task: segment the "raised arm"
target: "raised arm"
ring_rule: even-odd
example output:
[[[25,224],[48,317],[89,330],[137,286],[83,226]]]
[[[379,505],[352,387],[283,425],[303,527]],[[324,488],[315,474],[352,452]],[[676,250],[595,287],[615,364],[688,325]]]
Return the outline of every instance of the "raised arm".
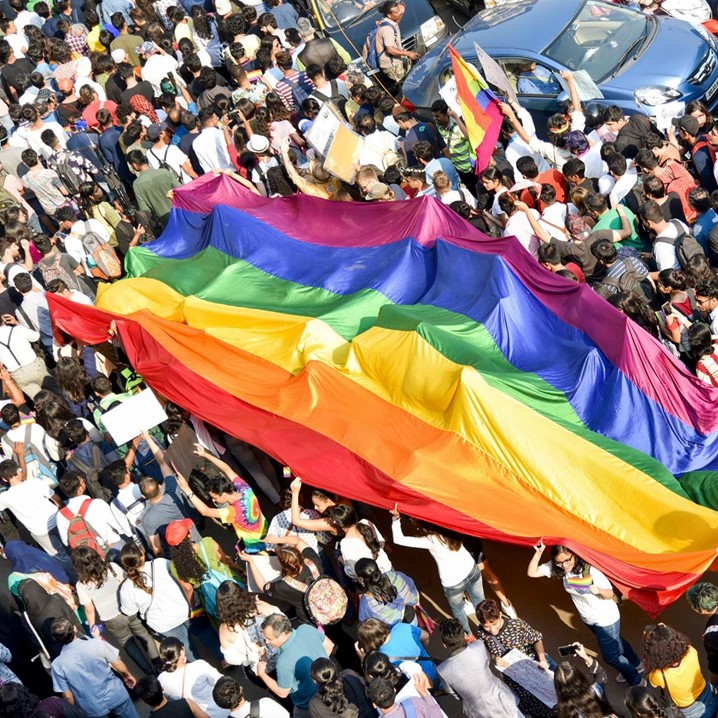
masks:
[[[563,79],[565,79],[568,85],[570,99],[573,109],[573,111],[582,112],[582,108],[580,96],[573,75],[570,71],[561,71],[560,74]]]
[[[532,557],[527,570],[527,574],[529,577],[536,578],[543,577],[543,575],[540,571],[539,568],[545,547],[543,540],[541,539],[538,544],[534,548],[534,554]]]
[[[299,495],[302,484],[301,479],[297,476],[290,485],[292,494],[291,511],[291,521],[294,526],[313,532],[325,531],[336,535],[336,529],[327,519],[305,519],[301,517],[301,508],[299,504]]]
[[[142,438],[144,438],[150,448],[153,456],[157,462],[163,477],[173,473],[172,470],[164,460],[164,451],[159,446],[148,431],[144,431],[142,434]]]
[[[550,243],[551,239],[551,235],[542,227],[537,219],[533,214],[528,206],[523,202],[517,201],[515,205],[520,211],[524,212],[528,220],[535,235],[544,243]]]

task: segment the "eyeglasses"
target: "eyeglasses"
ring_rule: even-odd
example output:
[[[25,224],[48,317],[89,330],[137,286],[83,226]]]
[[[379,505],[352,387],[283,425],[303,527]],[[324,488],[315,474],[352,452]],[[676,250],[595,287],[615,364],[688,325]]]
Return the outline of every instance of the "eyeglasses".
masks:
[[[700,298],[696,296],[695,298],[697,305],[701,305],[705,304],[710,301],[711,298]]]
[[[574,557],[573,556],[569,558],[562,561],[561,561],[554,559],[554,562],[559,566],[565,566],[573,562],[574,561]]]

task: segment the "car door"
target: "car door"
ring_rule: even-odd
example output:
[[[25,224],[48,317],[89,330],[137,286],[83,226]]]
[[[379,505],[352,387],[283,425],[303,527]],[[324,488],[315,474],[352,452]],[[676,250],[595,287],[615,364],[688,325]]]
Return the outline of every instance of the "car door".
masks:
[[[516,91],[520,104],[531,113],[538,135],[545,138],[547,134],[547,121],[549,117],[559,111],[558,98],[563,92],[557,78],[560,69],[548,63],[543,59],[538,60],[534,58],[514,56],[495,58],[502,68]]]

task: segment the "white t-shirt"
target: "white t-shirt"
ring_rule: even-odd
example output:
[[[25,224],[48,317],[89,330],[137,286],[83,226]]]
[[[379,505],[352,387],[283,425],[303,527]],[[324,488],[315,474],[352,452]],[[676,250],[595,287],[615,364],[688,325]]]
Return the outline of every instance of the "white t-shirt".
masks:
[[[540,225],[552,236],[566,241],[567,235],[559,228],[565,227],[565,223],[567,214],[567,205],[557,202],[552,205],[545,208],[541,215]]]
[[[129,536],[131,532],[127,522],[119,520],[112,513],[108,504],[98,499],[91,499],[91,504],[85,516],[86,519],[105,547],[110,547],[122,541],[122,536]],[[69,521],[60,511],[57,516],[57,529],[63,544],[67,546]],[[74,497],[67,502],[67,506],[73,516],[77,515],[83,502],[90,497],[84,495]]]
[[[40,129],[36,130],[27,129],[25,135],[30,148],[34,150],[39,155],[47,160],[54,151],[41,140],[41,136],[43,132],[49,129],[56,135],[60,143],[61,147],[65,148],[68,138],[67,134],[59,123],[52,121],[45,121]]]
[[[19,484],[12,486],[0,495],[0,510],[10,509],[20,523],[32,534],[39,536],[47,535],[55,527],[58,510],[57,506],[50,500],[55,491],[44,482],[35,478],[29,478]]]
[[[0,326],[0,360],[10,372],[33,363],[38,358],[30,343],[40,340],[40,333],[20,325],[14,326]]]
[[[571,598],[582,620],[588,625],[595,625],[604,627],[612,625],[621,619],[618,607],[615,601],[597,596],[590,592],[589,586],[594,585],[602,589],[612,589],[612,585],[606,576],[592,565],[589,569],[589,575],[584,579],[580,573],[569,573],[562,579],[564,588]],[[539,566],[539,571],[543,576],[550,577],[552,573],[552,565],[550,561]]]
[[[82,237],[86,234],[91,231],[96,233],[109,243],[110,236],[105,226],[97,220],[93,219],[83,221],[78,221],[73,224],[68,234],[63,241],[67,253],[71,255],[78,263],[82,265],[87,276],[91,276],[87,261],[87,254],[82,243]]]
[[[105,621],[120,615],[120,611],[118,591],[126,575],[123,569],[114,563],[108,563],[108,571],[102,586],[98,587],[94,584],[88,584],[78,581],[76,585],[79,603],[83,605],[93,603],[99,619]]]
[[[16,33],[9,35],[5,35],[4,38],[12,48],[17,59],[25,58],[24,50],[26,50],[28,46],[28,40],[25,36],[21,36]],[[29,102],[33,102],[32,98]],[[37,88],[35,88],[37,93]]]
[[[458,550],[454,551],[437,536],[432,535],[426,536],[404,536],[400,520],[393,520],[392,525],[392,534],[394,543],[398,545],[425,549],[429,551],[437,566],[442,586],[449,587],[456,586],[467,578],[477,564],[466,548],[462,545]]]
[[[540,244],[540,240],[534,233],[528,218],[524,212],[518,210],[509,218],[505,227],[502,232],[503,237],[515,236],[528,252],[536,259],[538,255],[538,248]],[[536,209],[529,209],[533,216],[538,220],[541,217]]]
[[[608,167],[601,157],[601,151],[602,143],[593,144],[583,155],[577,158],[584,162],[585,166],[585,177],[598,179],[608,172]]]
[[[289,712],[274,700],[268,697],[259,698],[259,713],[262,718],[289,718]],[[230,713],[231,718],[248,718],[250,714],[251,702],[246,700],[241,706]]]
[[[219,129],[215,127],[207,127],[200,132],[192,143],[192,148],[197,158],[200,165],[205,172],[209,172],[213,169],[234,169],[228,151],[223,132]]]
[[[454,202],[464,202],[469,205],[473,209],[475,209],[477,205],[477,200],[468,190],[462,187],[458,190],[451,190],[439,198],[443,204],[450,205]]]
[[[178,146],[169,144],[159,149],[153,147],[147,150],[146,155],[149,166],[157,169],[161,167],[160,161],[173,169],[179,175],[180,180],[183,184],[188,182],[192,179],[181,166],[187,162],[188,157]]]
[[[680,269],[680,264],[677,257],[674,245],[666,242],[658,241],[660,237],[675,239],[678,235],[680,228],[687,233],[690,234],[689,228],[679,220],[672,220],[665,229],[657,236],[653,246],[653,250],[659,272],[669,268]]]
[[[354,579],[356,575],[354,569],[356,562],[361,558],[373,558],[370,550],[362,538],[345,538],[341,538],[340,549],[344,564],[345,573],[351,578]],[[392,564],[383,548],[381,548],[376,559],[377,565],[382,572],[393,570]],[[383,537],[375,525],[363,518],[359,523],[372,527],[381,546],[383,546],[385,542]]]
[[[184,85],[178,71],[179,65],[176,59],[167,54],[153,54],[146,62],[141,71],[142,79],[148,82],[152,85],[155,97],[159,97],[162,94],[161,81],[171,72],[175,75],[175,80]]]
[[[621,201],[625,197],[629,194],[637,182],[638,177],[635,167],[630,166],[624,175],[618,178],[609,194],[609,206],[614,209]]]
[[[229,714],[229,710],[218,707],[212,697],[213,687],[222,675],[219,671],[203,660],[197,660],[179,667],[173,672],[164,671],[158,675],[158,679],[167,697],[171,699],[189,698],[193,701],[212,718],[226,718]],[[261,718],[265,718],[264,713]]]
[[[140,530],[140,517],[145,507],[145,502],[137,484],[131,483],[129,486],[119,489],[117,495],[110,504],[110,508],[114,516],[121,520],[122,517],[138,530]],[[127,509],[126,513],[116,506],[116,501]]]
[[[124,614],[130,616],[139,613],[143,619],[146,615],[147,624],[154,630],[160,633],[164,633],[184,623],[189,617],[189,607],[183,592],[169,572],[170,562],[163,558],[156,558],[151,561],[146,561],[141,571],[145,576],[147,585],[152,589],[154,596],[138,588],[129,580],[124,582],[119,593],[121,609]],[[154,586],[152,577],[154,565]]]

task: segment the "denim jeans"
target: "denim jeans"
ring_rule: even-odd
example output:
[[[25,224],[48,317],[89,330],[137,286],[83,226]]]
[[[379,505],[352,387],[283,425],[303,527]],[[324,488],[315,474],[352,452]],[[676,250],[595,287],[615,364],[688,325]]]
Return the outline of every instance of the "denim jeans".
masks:
[[[637,670],[640,660],[630,645],[620,634],[620,620],[609,626],[588,625],[596,637],[600,653],[605,662],[620,672],[630,686],[634,686],[640,683],[641,677]]]
[[[169,630],[164,631],[162,635],[168,638],[172,637],[177,639],[183,644],[186,653],[187,661],[190,662],[200,659],[194,650],[189,635],[190,620],[188,620],[183,623]]]
[[[128,695],[125,701],[123,701],[120,705],[113,708],[109,715],[113,716],[113,718],[139,718],[139,716],[129,695]]]
[[[702,693],[694,703],[686,707],[679,709],[685,718],[713,718],[718,708],[718,698],[712,685],[709,682]]]
[[[460,622],[465,633],[470,634],[470,630],[468,618],[464,610],[464,594],[467,593],[471,604],[475,607],[485,599],[482,577],[481,573],[477,566],[474,566],[472,570],[466,578],[460,583],[450,587],[442,586],[444,593],[449,604],[452,615]]]

